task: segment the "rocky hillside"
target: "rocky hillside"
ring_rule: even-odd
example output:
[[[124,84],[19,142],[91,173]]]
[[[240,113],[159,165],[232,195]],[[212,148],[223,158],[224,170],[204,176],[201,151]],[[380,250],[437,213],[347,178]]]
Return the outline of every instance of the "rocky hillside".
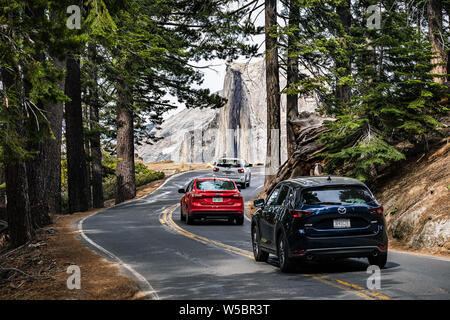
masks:
[[[388,225],[388,231],[394,247],[450,255],[450,140],[446,139],[435,149],[427,155],[421,155],[399,168],[394,175],[390,176],[386,182],[376,187],[376,198],[383,204]]]
[[[265,163],[266,135],[266,92],[264,60],[253,63],[234,63],[228,64],[221,94],[228,100],[227,104],[222,109],[185,109],[167,119],[161,126],[161,130],[156,131],[156,135],[165,138],[152,145],[137,146],[138,155],[146,162],[170,160],[177,162],[208,163],[224,155],[243,158],[252,163]],[[314,98],[299,99],[299,111],[314,111],[317,105]],[[282,134],[281,148],[285,150],[285,98],[283,94],[282,99]],[[280,77],[282,89],[285,84],[284,77]],[[286,160],[286,155],[282,155],[282,160]]]

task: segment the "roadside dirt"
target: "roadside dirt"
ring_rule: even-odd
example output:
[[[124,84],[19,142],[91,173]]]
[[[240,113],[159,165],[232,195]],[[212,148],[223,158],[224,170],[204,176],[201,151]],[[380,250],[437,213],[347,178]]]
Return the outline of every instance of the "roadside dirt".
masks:
[[[48,300],[94,300],[98,299],[107,300],[142,299],[146,297],[132,280],[123,274],[120,268],[114,263],[109,261],[80,243],[76,224],[80,219],[93,214],[101,210],[92,210],[87,212],[68,215],[53,215],[53,224],[39,231],[32,243],[8,252],[0,252],[0,300],[26,300],[31,299]],[[72,275],[67,273],[67,268],[71,265],[77,265],[81,272],[81,289],[68,290],[67,285],[67,279]],[[146,195],[158,188],[166,179],[162,179],[138,188],[136,199]],[[111,200],[105,203],[105,207],[111,207],[115,202]],[[0,251],[2,244],[0,239]]]
[[[390,247],[422,253],[428,253],[446,256],[450,256],[450,141],[444,140],[442,144],[427,154],[421,155],[410,161],[397,170],[386,182],[376,187],[375,196],[384,207],[386,219],[388,223],[388,232],[391,240]]]

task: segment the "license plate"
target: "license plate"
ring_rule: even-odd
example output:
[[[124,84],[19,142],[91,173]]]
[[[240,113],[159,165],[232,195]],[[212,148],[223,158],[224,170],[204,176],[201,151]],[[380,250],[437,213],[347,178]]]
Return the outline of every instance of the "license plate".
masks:
[[[333,219],[333,224],[334,228],[351,228],[350,219],[335,219],[334,221]]]
[[[232,174],[232,171],[224,171],[226,175],[227,174]]]
[[[213,197],[212,200],[214,203],[219,202],[223,202],[223,198],[221,197]]]

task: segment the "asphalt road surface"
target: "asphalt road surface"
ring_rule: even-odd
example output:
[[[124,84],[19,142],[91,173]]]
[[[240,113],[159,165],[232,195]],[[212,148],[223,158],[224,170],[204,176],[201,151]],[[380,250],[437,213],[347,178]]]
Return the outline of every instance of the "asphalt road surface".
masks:
[[[367,272],[368,264],[366,259],[348,259],[325,263],[312,262],[291,274],[284,274],[279,271],[277,257],[271,256],[268,263],[254,262],[251,249],[250,223],[247,218],[242,226],[228,224],[220,221],[200,222],[189,226],[180,220],[179,202],[181,195],[176,191],[193,178],[210,175],[210,171],[204,170],[180,174],[172,177],[155,192],[141,199],[107,209],[80,222],[79,226],[86,244],[107,257],[120,263],[125,271],[132,276],[149,297],[155,299],[376,299],[450,299],[450,259],[390,251],[386,268],[381,270],[380,289],[368,290],[367,281],[372,274]],[[245,201],[253,199],[261,190],[263,182],[262,168],[254,167],[252,171],[252,186],[242,191]]]

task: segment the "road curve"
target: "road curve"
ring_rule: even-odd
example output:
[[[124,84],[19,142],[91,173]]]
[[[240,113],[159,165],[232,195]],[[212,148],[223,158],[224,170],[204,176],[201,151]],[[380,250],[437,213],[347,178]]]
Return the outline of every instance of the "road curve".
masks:
[[[381,271],[381,290],[367,290],[368,266],[366,259],[348,259],[325,264],[310,263],[293,274],[284,274],[279,271],[276,257],[271,257],[268,263],[257,263],[252,258],[250,238],[250,223],[246,219],[243,226],[229,225],[224,222],[201,222],[194,225],[187,225],[179,219],[179,195],[176,191],[194,177],[211,175],[208,170],[178,174],[171,178],[155,192],[140,199],[107,209],[84,219],[80,224],[86,245],[108,258],[119,262],[151,298],[168,299],[378,299],[450,299],[450,259],[390,251],[386,268]],[[252,186],[242,191],[245,200],[249,200],[256,196],[262,187],[263,179],[262,168],[252,168]]]

